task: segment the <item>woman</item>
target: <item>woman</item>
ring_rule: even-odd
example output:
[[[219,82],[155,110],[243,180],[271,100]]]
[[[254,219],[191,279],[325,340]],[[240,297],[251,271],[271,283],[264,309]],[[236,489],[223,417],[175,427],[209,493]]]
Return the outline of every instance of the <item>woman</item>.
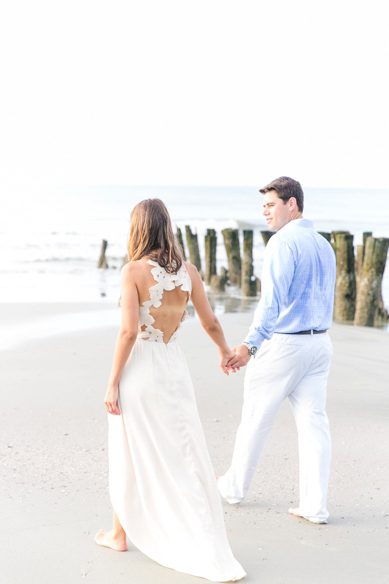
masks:
[[[136,547],[162,565],[193,575],[216,581],[238,580],[245,576],[245,572],[232,555],[226,535],[220,498],[197,409],[191,380],[183,351],[177,340],[178,329],[186,314],[185,308],[190,296],[205,330],[218,347],[222,370],[228,374],[227,361],[234,355],[226,343],[220,324],[210,308],[200,276],[193,265],[184,262],[174,236],[168,211],[160,199],[147,199],[138,204],[132,211],[128,251],[129,263],[122,268],[122,323],[115,350],[112,368],[104,403],[109,414],[109,484],[111,501],[114,511],[113,528],[110,532],[98,531],[95,542],[119,551],[127,550],[126,533]]]

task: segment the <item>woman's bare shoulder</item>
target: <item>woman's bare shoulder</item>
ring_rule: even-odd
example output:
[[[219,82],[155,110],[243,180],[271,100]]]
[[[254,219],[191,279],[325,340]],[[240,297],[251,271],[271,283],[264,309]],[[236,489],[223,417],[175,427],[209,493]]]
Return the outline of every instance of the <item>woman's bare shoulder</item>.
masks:
[[[144,265],[148,262],[146,262],[143,257],[142,259],[133,261],[128,261],[121,269],[121,274],[122,278],[131,278],[135,277],[141,273],[144,268]]]
[[[198,288],[201,283],[202,286],[202,282],[201,277],[195,265],[192,264],[188,262],[184,262],[187,272],[191,280],[192,284],[192,292],[195,292]]]
[[[192,264],[188,262],[184,261],[183,263],[185,266],[188,272],[191,277],[196,277],[196,275],[199,275],[198,271],[195,265]]]

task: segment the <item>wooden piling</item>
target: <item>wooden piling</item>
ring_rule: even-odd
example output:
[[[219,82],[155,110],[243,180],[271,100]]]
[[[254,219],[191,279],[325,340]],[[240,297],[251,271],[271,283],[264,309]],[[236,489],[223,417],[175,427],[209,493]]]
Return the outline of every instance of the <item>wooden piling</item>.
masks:
[[[346,233],[336,234],[335,240],[336,260],[337,271],[336,280],[336,289],[334,311],[334,319],[338,321],[353,321],[355,314],[356,292],[355,265],[353,239],[354,236]]]
[[[346,234],[350,234],[350,232],[348,231],[341,230],[337,231],[332,231],[331,234],[332,240],[335,241],[337,235]]]
[[[265,246],[266,246],[271,237],[276,233],[273,231],[269,231],[263,230],[265,231],[261,231],[261,233],[263,240]]]
[[[225,290],[225,286],[228,280],[228,271],[223,267],[222,266],[220,273],[220,275],[213,275],[210,282],[211,288],[213,292],[224,292]]]
[[[228,263],[229,279],[231,284],[241,286],[241,261],[239,241],[239,233],[238,229],[230,229],[224,229],[222,232],[227,255]]]
[[[387,246],[387,243],[383,242],[384,249],[380,249],[380,245],[376,251],[379,257],[381,253],[381,260],[382,262],[381,267],[377,267],[381,273],[381,281],[378,286],[379,290],[378,295],[378,305],[375,313],[374,322],[376,324],[381,324],[386,323],[389,319],[389,314],[384,305],[382,293],[382,282],[383,274],[385,269],[387,252],[387,250],[385,254],[385,246]],[[365,259],[366,243],[368,238],[372,236],[372,232],[364,232],[363,235],[363,256]]]
[[[216,258],[217,240],[216,231],[213,229],[207,229],[205,237],[205,283],[209,285],[213,276],[217,274]]]
[[[176,237],[178,242],[181,248],[182,253],[184,261],[186,261],[186,256],[183,238],[181,229],[178,227],[177,226]]]
[[[363,268],[363,264],[364,246],[362,245],[357,245],[356,247],[355,268],[356,284],[357,296],[358,296],[360,281]]]
[[[389,318],[389,314],[384,305],[383,300],[382,294],[382,290],[381,288],[380,295],[377,310],[375,316],[375,323],[378,324],[384,324],[388,322]]]
[[[336,239],[337,235],[348,235],[351,233],[348,231],[332,231],[331,234],[331,238],[332,246],[336,254]]]
[[[100,268],[107,269],[108,267],[107,261],[105,255],[108,243],[107,241],[103,239],[99,258],[97,267]]]
[[[372,232],[363,232],[363,241],[362,245],[358,245],[356,248],[356,254],[355,269],[357,289],[357,297],[358,295],[358,291],[362,273],[363,269],[363,264],[365,253],[365,249],[367,238],[373,235]]]
[[[242,273],[242,292],[244,296],[256,296],[257,288],[257,283],[253,273],[253,230],[243,230],[243,250]]]
[[[372,237],[373,235],[373,233],[371,232],[363,232],[363,246],[365,249],[367,239],[368,237]]]
[[[358,302],[358,298],[362,276],[363,270],[363,263],[365,254],[365,250],[367,238],[373,236],[372,232],[363,232],[363,244],[357,246],[356,262],[355,263],[356,270],[357,293],[357,304]],[[382,287],[380,287],[378,302],[376,313],[373,321],[377,324],[383,324],[387,322],[389,318],[389,314],[384,305],[382,294]]]
[[[363,259],[363,266],[360,278],[358,294],[354,324],[360,326],[374,326],[375,319],[380,301],[381,287],[389,245],[389,238],[374,238],[371,236],[367,236],[365,242],[365,251]]]
[[[185,227],[186,233],[186,240],[188,248],[189,254],[189,259],[190,263],[194,264],[201,275],[202,275],[201,261],[200,257],[197,233],[192,233],[190,226],[186,225]]]

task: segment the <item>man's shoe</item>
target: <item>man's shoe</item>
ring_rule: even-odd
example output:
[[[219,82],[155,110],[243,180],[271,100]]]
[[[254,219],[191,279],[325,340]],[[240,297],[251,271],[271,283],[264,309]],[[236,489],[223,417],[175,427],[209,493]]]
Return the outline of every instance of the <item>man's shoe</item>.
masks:
[[[300,518],[303,518],[315,524],[327,524],[327,519],[325,519],[313,516],[306,516],[300,513],[300,509],[298,508],[290,508],[288,512],[293,515]]]

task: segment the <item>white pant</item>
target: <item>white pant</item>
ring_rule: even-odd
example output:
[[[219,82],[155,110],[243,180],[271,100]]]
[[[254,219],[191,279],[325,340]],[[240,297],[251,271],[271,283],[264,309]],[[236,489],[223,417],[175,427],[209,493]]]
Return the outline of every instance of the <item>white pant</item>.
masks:
[[[259,462],[264,446],[282,402],[285,398],[289,397],[296,423],[298,432],[300,479],[300,512],[305,517],[326,521],[328,517],[326,506],[331,454],[331,443],[328,420],[325,410],[326,402],[326,388],[332,354],[332,345],[328,333],[312,335],[291,335],[275,333],[270,341],[264,341],[255,358],[251,358],[247,367],[244,383],[244,399],[241,422],[237,434],[231,466],[227,472],[218,482],[220,494],[231,503],[239,503],[246,497],[250,484]]]

